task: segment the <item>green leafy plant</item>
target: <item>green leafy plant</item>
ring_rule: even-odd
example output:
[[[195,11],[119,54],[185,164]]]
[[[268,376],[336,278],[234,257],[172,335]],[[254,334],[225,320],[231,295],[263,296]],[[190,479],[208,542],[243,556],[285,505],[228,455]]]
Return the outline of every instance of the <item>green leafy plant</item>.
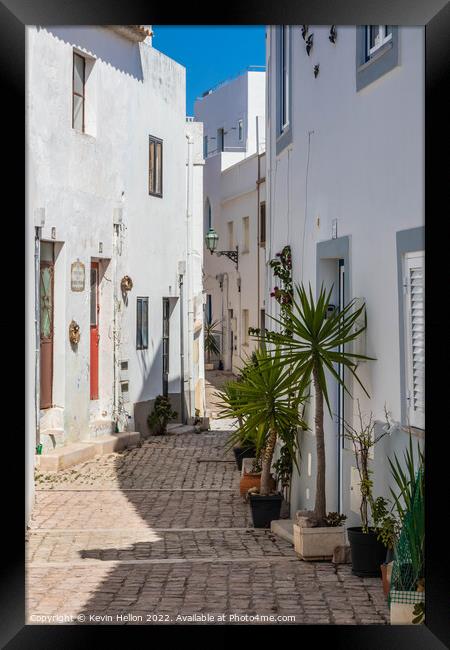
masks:
[[[285,245],[281,252],[276,254],[276,257],[268,263],[273,272],[273,275],[280,280],[281,287],[275,285],[270,295],[280,304],[281,313],[284,321],[283,332],[286,336],[292,336],[292,331],[290,323],[290,314],[292,306],[293,296],[292,265],[292,255],[290,245]]]
[[[211,354],[218,355],[220,354],[220,347],[217,341],[216,336],[221,333],[220,326],[222,321],[216,320],[210,322],[205,318],[204,327],[204,346],[207,353],[207,362],[210,364]]]
[[[177,418],[177,412],[172,407],[168,398],[162,395],[157,395],[152,411],[148,416],[147,421],[149,426],[155,434],[161,435],[167,433],[167,425],[170,420]]]
[[[342,526],[345,521],[348,517],[344,514],[343,514],[336,512],[330,512],[326,515],[325,519],[326,525],[329,527],[337,527]]]
[[[231,433],[228,445],[230,447],[244,438],[254,439],[257,455],[260,459],[262,469],[260,494],[266,497],[270,492],[271,466],[277,437],[283,442],[296,464],[297,436],[297,427],[307,428],[299,413],[299,407],[303,400],[302,396],[293,392],[292,381],[292,371],[290,367],[283,367],[280,363],[280,352],[277,348],[271,355],[264,344],[254,354],[255,364],[252,360],[246,364],[241,381],[235,382],[230,395],[230,385],[227,386],[226,395],[221,390],[218,394],[225,406],[218,415],[223,418],[241,418],[242,422],[239,430]],[[234,399],[231,393],[236,390]]]
[[[358,326],[359,319],[365,312],[365,304],[356,309],[354,300],[340,311],[329,312],[329,306],[332,289],[327,293],[322,285],[317,301],[313,298],[311,286],[308,293],[302,285],[296,285],[292,304],[287,312],[282,312],[279,319],[272,317],[275,322],[279,324],[281,332],[268,332],[265,337],[280,348],[279,363],[291,373],[291,385],[298,394],[305,395],[312,381],[315,394],[315,431],[317,459],[316,492],[314,516],[318,523],[325,521],[326,513],[325,479],[326,475],[324,429],[324,400],[331,416],[331,408],[328,395],[326,371],[349,393],[343,380],[335,368],[335,364],[343,364],[367,394],[358,377],[356,371],[359,360],[372,358],[348,352],[346,346],[358,337],[366,328],[366,324]]]

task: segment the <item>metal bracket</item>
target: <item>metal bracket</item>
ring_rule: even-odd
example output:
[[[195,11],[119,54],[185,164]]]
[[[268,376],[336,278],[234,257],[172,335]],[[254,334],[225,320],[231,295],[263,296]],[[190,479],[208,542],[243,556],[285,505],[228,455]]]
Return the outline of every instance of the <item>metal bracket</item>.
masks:
[[[236,250],[232,251],[218,251],[215,253],[219,256],[225,256],[229,258],[230,260],[236,264],[236,269],[238,266],[238,247],[236,247]]]

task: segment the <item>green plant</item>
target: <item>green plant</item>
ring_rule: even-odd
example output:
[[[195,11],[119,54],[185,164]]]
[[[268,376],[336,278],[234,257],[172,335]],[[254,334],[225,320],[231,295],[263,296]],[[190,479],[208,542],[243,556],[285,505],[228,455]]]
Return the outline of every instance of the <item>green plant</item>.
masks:
[[[264,496],[270,494],[270,473],[275,445],[278,437],[284,443],[296,464],[297,437],[296,430],[298,426],[307,428],[299,413],[299,406],[303,399],[301,395],[293,393],[292,380],[292,371],[290,367],[283,367],[280,363],[280,350],[276,349],[271,355],[264,344],[255,353],[256,365],[253,361],[248,362],[240,382],[230,382],[234,385],[230,394],[229,383],[224,397],[223,391],[218,393],[225,405],[219,414],[221,418],[239,417],[243,420],[238,431],[232,432],[228,443],[228,447],[242,440],[242,436],[254,439],[257,457],[260,457],[262,470],[260,494]]]
[[[170,420],[177,418],[177,412],[172,407],[168,398],[162,395],[158,395],[155,400],[152,412],[148,415],[147,422],[150,428],[157,434],[165,434],[167,431],[167,425]]]
[[[210,322],[205,318],[204,327],[204,346],[207,353],[207,362],[210,363],[211,353],[216,355],[220,354],[220,347],[216,339],[216,335],[222,333],[218,326],[222,325],[220,320],[215,320]]]
[[[280,279],[281,283],[281,287],[275,286],[270,295],[280,304],[281,313],[283,317],[284,325],[283,333],[287,336],[292,336],[292,331],[290,321],[290,312],[292,307],[293,295],[292,270],[292,255],[290,245],[285,245],[281,252],[276,254],[276,258],[271,260],[269,263],[275,277]]]
[[[355,354],[347,351],[346,346],[357,338],[366,328],[366,324],[358,326],[359,319],[365,312],[365,304],[356,309],[354,300],[340,311],[336,310],[330,314],[328,310],[332,289],[327,293],[323,285],[315,302],[310,286],[308,294],[303,285],[296,285],[291,308],[286,312],[282,312],[279,319],[272,317],[274,321],[280,325],[281,333],[275,332],[266,333],[266,338],[281,347],[280,363],[291,372],[291,387],[295,387],[296,393],[305,395],[309,384],[313,383],[315,394],[315,426],[317,459],[316,492],[314,515],[319,523],[325,521],[326,511],[325,480],[326,472],[324,430],[324,399],[331,415],[326,374],[326,370],[349,393],[343,380],[335,368],[335,364],[343,364],[367,394],[356,373],[359,359],[371,359],[371,357]]]
[[[425,602],[415,603],[413,610],[413,615],[414,617],[412,621],[413,624],[420,624],[424,622],[425,616]]]
[[[389,435],[389,431],[385,427],[378,436],[375,433],[375,423],[372,412],[365,423],[361,410],[359,401],[357,399],[359,424],[359,431],[351,426],[347,421],[343,420],[344,428],[343,437],[352,443],[355,457],[357,470],[360,478],[360,488],[361,496],[360,513],[362,526],[362,530],[365,534],[369,532],[369,507],[373,522],[373,528],[379,535],[379,530],[383,528],[383,522],[389,515],[387,508],[388,501],[382,497],[374,498],[373,493],[373,482],[371,477],[373,472],[369,467],[369,457],[370,451],[384,436]],[[387,520],[385,525],[388,526]]]
[[[343,514],[336,512],[330,512],[326,515],[325,519],[326,525],[329,527],[337,527],[342,526],[345,521],[347,518],[347,516]]]

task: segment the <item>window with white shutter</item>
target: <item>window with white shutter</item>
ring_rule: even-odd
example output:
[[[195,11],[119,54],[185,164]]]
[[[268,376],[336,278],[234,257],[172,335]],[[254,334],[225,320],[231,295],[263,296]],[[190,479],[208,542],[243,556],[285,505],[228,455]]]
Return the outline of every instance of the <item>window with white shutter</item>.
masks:
[[[405,254],[405,272],[404,285],[405,289],[406,367],[406,393],[408,421],[411,426],[424,429],[425,425],[424,379],[425,369],[425,337],[424,300],[425,282],[424,251],[419,251]]]

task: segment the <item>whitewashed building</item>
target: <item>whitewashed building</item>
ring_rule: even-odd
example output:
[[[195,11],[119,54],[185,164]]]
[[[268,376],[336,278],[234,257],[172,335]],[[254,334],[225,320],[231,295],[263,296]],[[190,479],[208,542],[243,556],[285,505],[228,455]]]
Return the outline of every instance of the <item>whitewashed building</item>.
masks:
[[[377,360],[360,364],[359,375],[372,399],[366,398],[355,382],[349,384],[354,399],[360,398],[362,411],[383,423],[385,404],[398,428],[375,447],[373,462],[375,495],[389,496],[389,466],[386,458],[402,449],[409,439],[403,428],[410,422],[416,438],[424,441],[424,127],[424,28],[418,27],[365,26],[272,26],[267,29],[267,133],[266,138],[267,262],[287,244],[291,246],[294,282],[310,283],[317,295],[321,283],[333,288],[333,302],[338,308],[355,297],[365,300],[368,326],[365,338],[358,343],[359,350]],[[358,479],[352,452],[339,436],[339,419],[326,417],[325,427],[327,458],[327,510],[345,512],[349,525],[359,525]],[[313,432],[301,436],[301,473],[294,478],[291,498],[292,514],[297,509],[314,507],[316,451]],[[356,404],[332,382],[332,410],[356,426]],[[267,312],[277,313],[275,300],[267,298]],[[267,266],[267,293],[275,283]]]
[[[219,322],[220,334],[218,338],[221,350],[220,359],[225,370],[237,370],[256,345],[249,334],[249,328],[259,328],[264,325],[265,295],[265,86],[265,71],[249,68],[246,72],[205,93],[195,102],[195,117],[204,124],[204,235],[212,227],[219,236],[217,250],[230,252],[232,256],[212,254],[205,248],[204,255],[204,282],[206,319]],[[216,367],[220,358],[214,358]]]
[[[91,440],[105,433],[127,430],[148,434],[147,417],[157,394],[169,395],[180,420],[203,413],[202,294],[202,125],[185,119],[185,68],[152,47],[152,26],[27,27],[26,145],[27,149],[27,397],[28,403],[27,426],[29,466],[32,462],[36,442],[43,444],[43,453],[53,448]]]

